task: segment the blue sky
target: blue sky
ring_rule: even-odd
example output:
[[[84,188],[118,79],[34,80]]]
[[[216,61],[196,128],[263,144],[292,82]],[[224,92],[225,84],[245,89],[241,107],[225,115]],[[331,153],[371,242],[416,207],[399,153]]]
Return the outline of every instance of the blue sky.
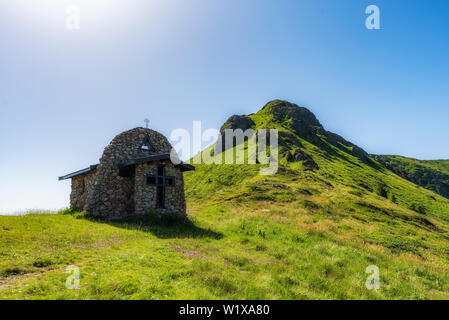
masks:
[[[58,182],[57,177],[98,162],[104,148],[115,135],[125,130],[144,125],[143,118],[151,119],[150,127],[167,135],[176,128],[192,129],[192,120],[201,120],[204,128],[218,128],[230,115],[256,112],[268,101],[276,98],[285,99],[311,109],[327,129],[337,133],[374,154],[397,154],[424,159],[449,158],[449,1],[352,0],[338,1],[192,0],[136,1],[128,0],[15,0],[0,2],[0,214],[35,208],[57,209],[69,205],[70,181]],[[365,8],[372,3],[380,8],[381,30],[367,30]],[[76,5],[80,10],[80,30],[66,29],[68,5]]]

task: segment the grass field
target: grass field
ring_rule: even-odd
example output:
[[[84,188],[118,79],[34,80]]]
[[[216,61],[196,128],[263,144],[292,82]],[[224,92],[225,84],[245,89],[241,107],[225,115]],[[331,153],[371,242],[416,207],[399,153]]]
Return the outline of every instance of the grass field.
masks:
[[[303,162],[289,162],[287,156],[281,159],[281,166],[275,176],[258,176],[259,165],[197,165],[196,170],[185,174],[186,191],[189,221],[155,221],[151,215],[122,221],[90,220],[83,213],[66,211],[58,214],[31,214],[23,216],[0,216],[0,299],[396,299],[449,299],[449,200],[398,176],[373,160],[361,161],[346,146],[332,145],[325,140],[318,147],[293,132],[305,151],[314,159],[320,169],[308,171]],[[71,265],[78,266],[80,274],[80,289],[74,290],[66,288],[66,268]],[[380,287],[377,291],[366,288],[367,268],[374,265],[379,269]],[[274,123],[264,110],[252,116],[258,126],[273,125],[282,130],[287,130],[283,123]]]
[[[284,172],[268,179],[256,176],[234,187],[188,201],[190,223],[179,221],[169,225],[144,219],[115,222],[88,220],[81,214],[68,214],[9,216],[0,217],[1,232],[0,239],[0,298],[5,299],[16,298],[39,299],[319,299],[448,299],[449,293],[447,221],[414,212],[375,194],[350,188],[340,189],[329,186],[327,181],[314,181],[314,174],[305,172],[301,175]],[[66,268],[69,264],[80,267],[80,290],[66,289]],[[371,264],[380,268],[380,290],[368,290],[365,285],[368,275],[365,271]]]

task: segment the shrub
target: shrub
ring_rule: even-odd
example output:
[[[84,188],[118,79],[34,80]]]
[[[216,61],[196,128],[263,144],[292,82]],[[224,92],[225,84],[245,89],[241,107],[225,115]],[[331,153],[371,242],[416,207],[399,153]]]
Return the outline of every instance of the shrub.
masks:
[[[415,203],[411,203],[413,204],[409,205],[409,209],[410,209],[416,212],[421,214],[425,214],[427,213],[427,209],[423,205]]]
[[[380,196],[384,198],[388,198],[388,193],[385,185],[381,184],[377,184],[375,188],[375,193]]]
[[[28,272],[28,270],[24,268],[17,266],[11,266],[13,267],[8,267],[5,269],[4,270],[0,270],[0,276],[5,277],[13,276],[18,275],[24,274]]]
[[[67,215],[71,215],[78,214],[84,211],[82,207],[70,207],[59,211],[58,210],[58,214]]]
[[[393,194],[391,194],[390,200],[394,203],[398,204],[397,203],[397,199],[395,195]]]
[[[311,210],[315,210],[323,208],[318,204],[312,201],[308,200],[302,200],[299,205],[305,208]]]
[[[47,267],[53,264],[53,262],[48,258],[39,258],[33,262],[33,266],[38,268],[42,268]]]

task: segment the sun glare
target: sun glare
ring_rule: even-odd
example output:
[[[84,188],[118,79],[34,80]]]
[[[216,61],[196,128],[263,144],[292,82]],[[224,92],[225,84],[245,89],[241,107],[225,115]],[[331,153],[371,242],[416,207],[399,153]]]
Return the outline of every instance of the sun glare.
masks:
[[[145,1],[141,0],[130,1],[128,0],[16,0],[6,4],[6,9],[11,9],[12,13],[30,16],[34,16],[35,19],[41,19],[43,23],[46,18],[50,19],[54,18],[63,17],[71,12],[75,8],[83,18],[100,20],[101,19],[115,20],[126,19],[133,15],[143,11],[144,9],[153,10],[157,2],[150,0]]]
[[[34,32],[40,33],[44,30],[50,30],[49,34],[53,35],[65,32],[68,30],[80,30],[82,34],[99,34],[99,32],[109,35],[126,30],[129,25],[139,20],[143,14],[148,14],[153,15],[158,6],[161,2],[149,0],[137,0],[133,1],[125,0],[15,0],[1,5],[3,11],[14,21],[27,27],[31,30],[34,28]]]
[[[53,11],[63,9],[69,7],[78,7],[84,11],[91,12],[98,12],[114,10],[119,11],[125,7],[130,5],[130,1],[116,0],[29,0],[25,1],[20,1],[27,5],[39,6],[42,8],[48,9],[49,11]]]

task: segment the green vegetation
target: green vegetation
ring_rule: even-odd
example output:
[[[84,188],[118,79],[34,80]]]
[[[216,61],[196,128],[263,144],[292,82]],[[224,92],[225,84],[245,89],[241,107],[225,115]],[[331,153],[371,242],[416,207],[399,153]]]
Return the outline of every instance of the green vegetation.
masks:
[[[449,174],[449,160],[422,160],[421,162],[425,163],[432,166],[437,169]]]
[[[371,156],[387,168],[402,177],[425,188],[433,191],[449,199],[449,160],[419,160],[400,156],[378,155]]]
[[[185,174],[186,191],[189,220],[173,218],[163,221],[150,212],[141,218],[118,221],[94,221],[77,212],[52,215],[33,214],[14,217],[0,216],[0,298],[55,299],[449,299],[449,200],[398,176],[374,159],[365,159],[355,154],[353,146],[329,140],[319,129],[316,133],[294,131],[290,126],[296,119],[272,117],[268,107],[251,116],[257,129],[270,126],[288,134],[289,141],[281,145],[285,152],[299,147],[315,161],[319,169],[310,170],[302,162],[283,158],[277,175],[263,176],[258,174],[259,165],[196,165],[196,171]],[[67,290],[65,284],[69,264],[80,267],[80,290]],[[369,290],[364,286],[368,275],[365,271],[372,264],[380,268],[380,290]]]

